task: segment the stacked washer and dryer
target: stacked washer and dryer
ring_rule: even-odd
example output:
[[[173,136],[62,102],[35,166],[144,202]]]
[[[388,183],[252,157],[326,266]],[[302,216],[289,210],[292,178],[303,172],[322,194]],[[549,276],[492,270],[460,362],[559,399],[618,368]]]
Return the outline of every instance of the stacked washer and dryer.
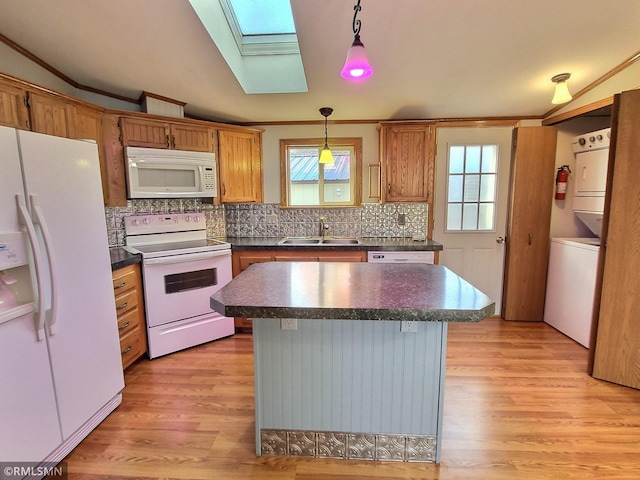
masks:
[[[610,128],[577,136],[572,139],[572,145],[576,160],[573,174],[574,192],[573,205],[575,214],[591,231],[596,237],[578,238],[552,238],[551,242],[544,317],[544,321],[582,345],[588,348],[590,342],[594,296],[606,183],[610,138]]]

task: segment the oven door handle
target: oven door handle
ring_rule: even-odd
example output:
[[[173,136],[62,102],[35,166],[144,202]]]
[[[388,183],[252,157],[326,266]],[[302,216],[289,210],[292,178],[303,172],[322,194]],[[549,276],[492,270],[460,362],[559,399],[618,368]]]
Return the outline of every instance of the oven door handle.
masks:
[[[177,264],[209,259],[222,256],[231,255],[231,251],[227,249],[214,251],[195,253],[173,255],[164,257],[160,257],[147,259],[143,259],[143,265],[156,265]]]

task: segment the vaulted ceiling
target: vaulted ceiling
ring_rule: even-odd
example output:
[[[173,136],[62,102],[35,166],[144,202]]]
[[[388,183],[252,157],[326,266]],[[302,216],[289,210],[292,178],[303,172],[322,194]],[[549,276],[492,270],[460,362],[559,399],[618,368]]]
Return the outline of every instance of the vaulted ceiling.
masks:
[[[248,123],[320,120],[319,107],[333,106],[332,120],[364,120],[491,117],[540,117],[553,108],[551,76],[570,71],[570,90],[576,93],[640,51],[640,0],[629,0],[362,0],[358,19],[362,21],[361,37],[375,71],[372,77],[359,83],[349,83],[339,73],[352,40],[353,0],[290,0],[309,92],[280,94],[246,94],[188,1],[179,0],[0,0],[0,33],[81,85],[135,99],[144,91],[185,102],[187,114],[214,120]]]

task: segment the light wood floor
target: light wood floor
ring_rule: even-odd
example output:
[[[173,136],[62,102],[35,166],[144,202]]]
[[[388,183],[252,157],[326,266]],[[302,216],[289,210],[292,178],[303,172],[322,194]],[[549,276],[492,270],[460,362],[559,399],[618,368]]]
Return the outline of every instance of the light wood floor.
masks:
[[[535,479],[640,479],[640,391],[596,380],[586,374],[587,350],[545,324],[488,319],[478,324],[451,324],[449,332],[442,460],[441,465],[254,456],[253,373],[251,335],[242,334],[151,361],[141,360],[127,370],[122,404],[68,456],[69,479],[204,479],[353,480],[376,479],[508,480]]]

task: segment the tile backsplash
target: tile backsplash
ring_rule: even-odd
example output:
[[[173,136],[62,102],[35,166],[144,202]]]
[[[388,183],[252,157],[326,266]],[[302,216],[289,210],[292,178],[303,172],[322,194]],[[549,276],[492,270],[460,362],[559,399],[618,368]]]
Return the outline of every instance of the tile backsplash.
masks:
[[[207,232],[209,237],[270,237],[318,235],[320,218],[323,217],[327,229],[326,234],[336,236],[377,237],[410,237],[418,235],[427,235],[428,205],[423,203],[398,203],[378,204],[370,203],[354,208],[280,208],[279,204],[237,204],[213,205],[204,203],[198,199],[155,199],[153,200],[129,200],[126,207],[105,207],[105,213],[110,246],[121,246],[125,244],[124,217],[132,215],[199,212],[204,213],[207,221]]]

